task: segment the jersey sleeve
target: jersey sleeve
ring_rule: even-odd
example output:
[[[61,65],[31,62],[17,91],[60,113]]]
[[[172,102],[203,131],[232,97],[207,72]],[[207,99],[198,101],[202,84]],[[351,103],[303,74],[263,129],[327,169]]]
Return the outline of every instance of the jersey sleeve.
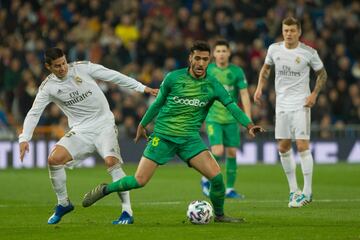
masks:
[[[245,73],[244,72],[241,68],[237,68],[237,79],[238,79],[237,83],[237,87],[240,89],[244,89],[248,87],[248,84]]]
[[[89,63],[88,67],[89,75],[96,79],[111,82],[127,88],[132,89],[139,92],[144,92],[145,86],[141,83],[136,80],[121,73],[117,71],[110,69],[107,68],[101,65],[92,63]]]
[[[146,112],[141,121],[140,124],[145,127],[146,126],[150,123],[159,112],[161,108],[164,104],[169,93],[171,89],[171,78],[169,73],[165,78],[161,85],[157,96],[155,100]]]
[[[233,100],[231,96],[229,94],[225,89],[221,83],[214,79],[213,82],[213,87],[215,94],[215,96],[216,100],[220,101],[224,106],[226,106],[232,102],[233,102]]]
[[[233,102],[229,104],[226,107],[233,116],[242,126],[246,127],[250,124],[252,124],[252,122],[250,118],[240,109],[238,105]]]
[[[317,71],[323,68],[324,67],[323,63],[320,58],[316,50],[315,51],[310,60],[310,65],[314,71]]]
[[[274,65],[273,56],[274,49],[274,45],[270,45],[270,47],[268,49],[265,59],[264,63],[268,65]]]
[[[50,96],[48,93],[46,88],[40,87],[32,106],[32,107],[27,114],[24,121],[22,133],[19,136],[19,143],[31,140],[33,133],[34,130],[44,109],[51,101]]]

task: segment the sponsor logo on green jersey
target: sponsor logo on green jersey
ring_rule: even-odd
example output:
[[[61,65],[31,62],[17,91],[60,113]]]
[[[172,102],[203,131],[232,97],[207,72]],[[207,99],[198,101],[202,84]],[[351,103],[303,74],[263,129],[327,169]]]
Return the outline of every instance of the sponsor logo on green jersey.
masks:
[[[207,105],[208,101],[204,102],[205,101],[201,101],[198,99],[194,99],[182,98],[177,97],[179,96],[174,96],[176,97],[173,97],[174,102],[178,104],[193,106],[198,107],[203,107]]]

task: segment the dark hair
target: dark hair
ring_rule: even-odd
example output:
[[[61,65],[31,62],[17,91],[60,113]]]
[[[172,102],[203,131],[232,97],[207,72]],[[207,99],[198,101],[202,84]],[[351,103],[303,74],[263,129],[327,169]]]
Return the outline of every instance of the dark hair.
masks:
[[[204,41],[198,41],[200,40],[196,41],[195,41],[190,49],[191,54],[192,53],[197,50],[200,51],[206,51],[210,53],[211,51],[210,47],[208,43]]]
[[[296,25],[299,30],[301,29],[301,25],[300,20],[299,22],[296,18],[290,17],[285,18],[282,22],[283,25],[291,26],[292,25]]]
[[[64,56],[64,53],[60,48],[54,47],[45,50],[44,59],[45,57],[45,63],[51,65],[52,61]]]
[[[214,47],[215,48],[217,46],[227,46],[225,47],[230,48],[229,42],[227,40],[223,39],[219,39],[215,42]]]

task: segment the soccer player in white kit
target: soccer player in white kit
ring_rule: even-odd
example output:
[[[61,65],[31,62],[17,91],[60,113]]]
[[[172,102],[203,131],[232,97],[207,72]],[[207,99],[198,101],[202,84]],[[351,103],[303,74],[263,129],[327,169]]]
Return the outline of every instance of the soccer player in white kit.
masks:
[[[66,176],[65,167],[72,167],[77,165],[88,155],[96,151],[104,160],[108,171],[114,182],[126,175],[121,166],[123,162],[120,152],[114,118],[104,94],[95,80],[101,80],[114,83],[139,92],[149,93],[153,95],[157,95],[157,89],[152,89],[129,77],[118,72],[87,61],[68,63],[62,50],[58,48],[50,48],[45,51],[45,66],[51,73],[42,83],[33,104],[24,121],[23,130],[19,136],[20,152],[21,161],[23,161],[25,153],[30,150],[28,142],[32,138],[33,132],[45,107],[52,101],[67,115],[70,129],[55,145],[48,158],[49,176],[58,200],[54,213],[48,220],[48,224],[57,224],[65,214],[71,212],[74,208],[68,197],[66,185]],[[119,193],[122,204],[122,215],[112,224],[133,224],[133,217],[130,200],[129,192]]]
[[[282,21],[282,33],[284,41],[272,44],[269,48],[259,76],[258,85],[254,95],[254,101],[260,105],[261,100],[262,90],[264,85],[269,76],[271,65],[275,66],[276,115],[275,126],[275,137],[278,141],[278,146],[281,162],[288,181],[290,192],[288,207],[302,207],[312,201],[312,187],[313,157],[309,149],[310,133],[310,108],[314,106],[319,93],[325,84],[327,79],[327,74],[322,62],[316,50],[300,42],[301,28],[300,22],[296,18],[288,17]],[[295,140],[300,159],[304,182],[303,191],[299,190],[296,177],[296,164],[292,155],[291,140]],[[317,77],[315,86],[312,92],[310,92],[309,81],[310,66],[314,70]]]

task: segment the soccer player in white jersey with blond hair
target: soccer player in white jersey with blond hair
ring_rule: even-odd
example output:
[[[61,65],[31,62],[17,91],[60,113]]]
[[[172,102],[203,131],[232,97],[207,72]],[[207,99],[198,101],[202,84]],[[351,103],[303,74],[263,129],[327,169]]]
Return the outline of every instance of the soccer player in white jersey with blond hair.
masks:
[[[275,137],[278,141],[278,148],[282,165],[287,178],[290,190],[289,207],[302,207],[312,201],[312,186],[313,158],[309,148],[310,134],[310,112],[316,101],[318,94],[325,84],[327,79],[327,74],[322,62],[316,50],[299,41],[301,33],[301,26],[299,21],[291,16],[282,21],[282,33],[284,41],[272,44],[269,48],[259,76],[258,85],[254,95],[254,101],[260,105],[263,86],[268,79],[270,73],[271,65],[275,66],[276,115],[275,126]],[[299,153],[304,182],[303,191],[299,190],[296,177],[296,164],[292,154],[291,142],[293,139],[296,143],[297,149]],[[314,70],[317,77],[314,89],[310,92],[309,81],[310,67]]]
[[[65,55],[60,48],[50,48],[45,51],[45,66],[51,73],[42,83],[33,104],[24,121],[23,130],[19,137],[21,162],[29,148],[29,144],[35,128],[44,109],[49,103],[54,102],[67,116],[70,129],[56,144],[49,155],[48,160],[49,176],[58,201],[54,213],[48,220],[48,224],[57,224],[64,215],[72,211],[74,207],[70,201],[67,192],[65,167],[72,167],[77,165],[89,154],[96,152],[104,159],[108,172],[115,182],[126,175],[121,166],[123,162],[121,157],[117,137],[117,129],[115,125],[114,118],[104,94],[95,81],[100,80],[114,83],[139,92],[149,93],[153,95],[157,95],[157,90],[149,88],[134,79],[103,66],[86,61],[68,64]],[[122,214],[113,224],[133,224],[133,215],[131,207],[129,192],[123,192],[118,195],[122,201]]]

